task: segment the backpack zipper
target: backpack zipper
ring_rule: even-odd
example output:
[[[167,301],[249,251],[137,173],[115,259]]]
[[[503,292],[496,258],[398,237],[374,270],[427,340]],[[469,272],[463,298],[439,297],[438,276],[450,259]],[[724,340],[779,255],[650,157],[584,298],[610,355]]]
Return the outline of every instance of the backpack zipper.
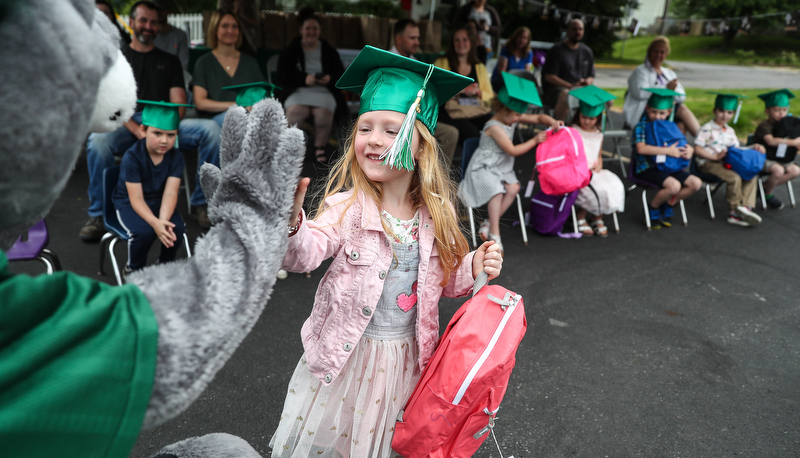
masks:
[[[496,345],[497,342],[521,297],[520,295],[513,296],[507,291],[505,297],[502,299],[487,295],[490,300],[499,304],[503,307],[505,311],[500,323],[490,339],[489,343],[479,358],[470,370],[466,378],[457,392],[451,404],[458,405],[475,377]]]

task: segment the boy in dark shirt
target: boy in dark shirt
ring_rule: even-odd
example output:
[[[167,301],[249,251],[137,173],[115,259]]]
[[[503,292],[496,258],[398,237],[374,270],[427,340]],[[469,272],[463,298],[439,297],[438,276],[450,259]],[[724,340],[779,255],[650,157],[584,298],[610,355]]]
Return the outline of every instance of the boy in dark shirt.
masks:
[[[769,147],[782,147],[780,145],[800,147],[800,138],[791,139],[787,138],[777,138],[772,135],[773,129],[776,123],[787,116],[790,100],[795,95],[786,89],[758,95],[765,103],[765,112],[767,119],[761,122],[755,132],[754,143]],[[763,185],[768,207],[774,209],[782,209],[784,205],[773,193],[775,187],[799,176],[800,176],[800,167],[792,162],[784,163],[774,160],[766,159],[763,171],[770,174]]]
[[[125,267],[125,274],[143,268],[146,264],[148,252],[156,237],[162,244],[159,262],[168,262],[175,259],[178,247],[177,242],[184,234],[184,224],[180,214],[176,211],[177,199],[184,163],[181,153],[175,149],[180,118],[177,108],[185,105],[162,102],[138,101],[144,106],[140,128],[144,137],[135,143],[124,155],[121,166],[119,180],[112,197],[119,221],[128,234],[128,261]]]

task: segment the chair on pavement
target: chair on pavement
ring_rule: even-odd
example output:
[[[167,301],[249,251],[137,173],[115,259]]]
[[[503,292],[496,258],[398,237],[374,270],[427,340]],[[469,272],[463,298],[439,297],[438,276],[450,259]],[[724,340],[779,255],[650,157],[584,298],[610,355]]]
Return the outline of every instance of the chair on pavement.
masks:
[[[605,138],[611,140],[614,147],[612,159],[616,157],[619,163],[620,169],[624,178],[628,178],[627,172],[627,168],[625,165],[621,150],[621,141],[630,140],[632,134],[631,130],[625,129],[614,129],[611,117],[606,113],[605,119],[607,124],[608,130],[603,125],[604,130],[603,133]]]
[[[756,201],[761,203],[763,209],[767,210],[766,196],[763,185],[763,180],[770,175],[770,174],[762,170],[758,175],[757,192],[759,197]],[[796,202],[791,181],[791,180],[786,182],[788,192],[792,208],[796,208]],[[754,144],[755,135],[750,133],[747,138],[747,146]]]
[[[691,159],[690,172],[691,173],[699,178],[703,181],[703,187],[705,191],[705,199],[708,203],[710,217],[711,221],[715,220],[715,211],[712,198],[714,193],[727,183],[714,175],[700,172],[697,167],[695,155]]]
[[[47,270],[47,274],[51,274],[62,269],[59,259],[56,254],[46,248],[49,242],[49,233],[44,219],[43,219],[23,233],[6,254],[9,261],[22,261],[37,260],[43,263]]]
[[[647,229],[649,232],[652,228],[649,212],[649,205],[647,201],[647,188],[660,189],[650,183],[636,178],[634,174],[635,166],[635,158],[636,154],[633,150],[632,152],[628,170],[628,180],[634,184],[628,189],[628,192],[633,191],[637,186],[642,188],[642,200],[643,210]],[[684,203],[682,199],[679,203],[681,212],[683,225],[687,227],[688,223]]]
[[[461,166],[461,178],[463,181],[467,168],[468,164],[479,143],[480,137],[465,139],[463,144]],[[522,207],[521,199],[519,193],[516,194],[516,200],[520,224],[524,245],[528,245],[528,239],[525,219]],[[472,243],[473,247],[478,247],[476,233],[475,221],[472,207],[467,207],[470,224]]]
[[[104,275],[104,264],[106,252],[110,258],[114,270],[114,274],[118,285],[123,285],[122,272],[114,254],[114,248],[119,241],[125,241],[130,240],[127,232],[122,226],[119,221],[113,204],[112,197],[113,192],[119,180],[120,166],[113,166],[104,170],[103,175],[103,185],[102,214],[105,227],[108,232],[101,237],[100,250],[99,274]],[[183,238],[184,246],[186,250],[187,257],[191,257],[191,252],[188,237],[184,231]]]

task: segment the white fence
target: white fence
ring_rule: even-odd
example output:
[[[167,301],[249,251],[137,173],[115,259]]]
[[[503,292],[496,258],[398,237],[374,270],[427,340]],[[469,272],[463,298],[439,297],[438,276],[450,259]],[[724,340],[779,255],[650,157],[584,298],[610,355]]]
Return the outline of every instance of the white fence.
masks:
[[[186,32],[190,42],[196,44],[202,42],[204,39],[203,22],[203,16],[199,13],[193,14],[171,14],[168,18],[169,24]],[[120,17],[125,24],[129,24],[129,19],[127,15],[121,16]]]

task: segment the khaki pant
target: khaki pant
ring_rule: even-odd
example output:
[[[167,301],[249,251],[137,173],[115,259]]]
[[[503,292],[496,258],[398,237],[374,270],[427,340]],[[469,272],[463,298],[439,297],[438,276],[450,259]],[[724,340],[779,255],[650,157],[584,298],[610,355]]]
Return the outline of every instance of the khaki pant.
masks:
[[[727,184],[726,197],[731,212],[735,212],[737,206],[745,206],[755,208],[757,181],[757,177],[745,181],[735,172],[726,168],[722,162],[716,161],[707,161],[706,163],[697,166],[700,172],[717,176]]]

